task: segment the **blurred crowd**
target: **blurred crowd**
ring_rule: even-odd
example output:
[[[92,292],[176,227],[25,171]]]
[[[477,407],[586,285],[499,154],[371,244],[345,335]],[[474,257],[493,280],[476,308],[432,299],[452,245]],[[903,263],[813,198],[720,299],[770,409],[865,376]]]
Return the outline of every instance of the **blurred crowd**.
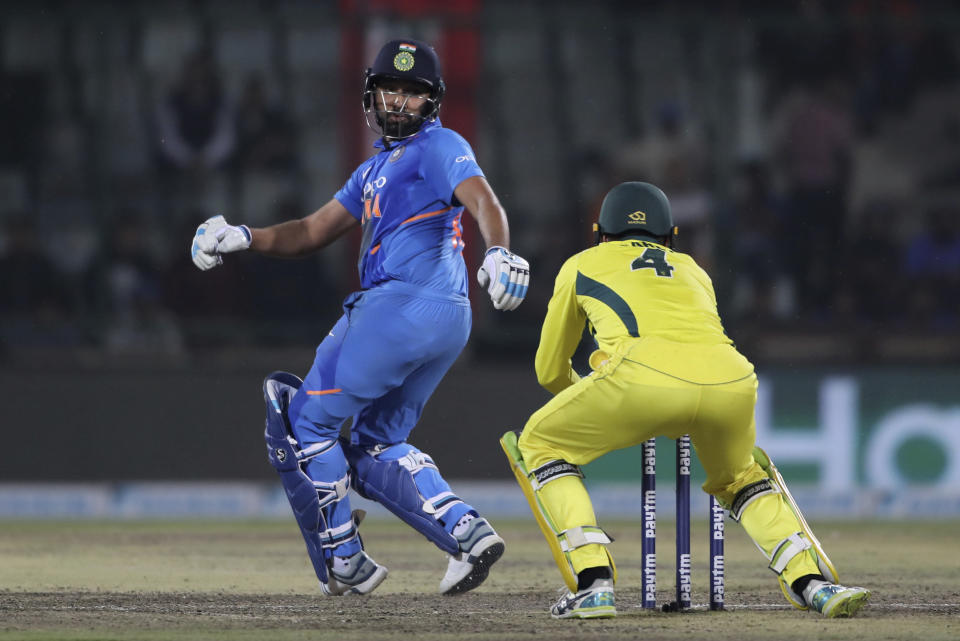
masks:
[[[57,85],[33,74],[6,74],[30,91],[17,93],[18,101],[31,96],[35,108],[19,116],[42,144],[35,158],[27,150],[28,140],[19,143],[4,165],[25,178],[26,209],[5,211],[0,230],[0,269],[5,276],[0,286],[0,348],[96,347],[115,354],[179,354],[191,346],[243,344],[266,339],[284,343],[310,341],[317,329],[297,335],[290,328],[319,327],[335,314],[338,292],[314,261],[271,261],[255,255],[229,262],[209,277],[201,277],[189,259],[189,243],[198,224],[215,213],[231,213],[219,207],[236,201],[247,179],[265,181],[272,196],[255,222],[261,224],[303,216],[308,212],[293,188],[277,189],[275,185],[292,183],[300,177],[296,127],[287,111],[268,99],[262,75],[250,73],[234,97],[227,92],[209,49],[189,53],[172,83],[156,93],[158,99],[143,112],[150,163],[140,188],[131,190],[143,198],[124,199],[110,212],[94,212],[95,200],[90,197],[88,161],[80,139],[89,134],[81,118],[72,118],[66,105],[56,117],[49,117],[60,103],[49,91]],[[7,116],[18,104],[6,102]]]
[[[920,12],[920,3],[888,3],[889,10],[874,21],[869,13],[852,11],[849,22],[838,28],[815,14],[804,15],[790,28],[769,29],[758,35],[757,58],[770,98],[769,155],[745,160],[738,168],[728,219],[733,221],[734,310],[737,315],[838,328],[872,328],[956,331],[960,309],[953,294],[960,278],[960,122],[960,69],[956,37]],[[853,3],[851,8],[864,10],[872,3]]]
[[[956,332],[960,318],[960,168],[960,48],[952,24],[939,24],[915,2],[850,2],[839,12],[800,10],[752,28],[737,73],[738,148],[720,148],[730,140],[696,105],[669,95],[645,118],[638,134],[618,148],[579,152],[585,165],[581,193],[559,220],[577,221],[581,207],[596,212],[605,190],[622,180],[645,180],[661,186],[672,200],[682,250],[691,252],[712,274],[730,334],[745,328]],[[337,303],[350,286],[354,257],[345,250],[323,260],[279,261],[247,255],[201,277],[188,258],[188,245],[196,225],[217,212],[237,221],[260,224],[306,215],[330,196],[305,189],[304,123],[271,87],[271,78],[252,70],[227,87],[223,69],[208,48],[201,47],[182,58],[179,72],[135,109],[143,131],[116,130],[91,121],[71,90],[86,80],[77,70],[4,71],[0,118],[6,138],[0,156],[0,189],[4,203],[0,224],[0,348],[89,346],[112,353],[180,353],[195,347],[259,342],[314,343],[338,313]],[[531,256],[536,278],[553,280],[550,270],[588,240],[589,225],[564,224],[551,245]],[[129,146],[146,146],[148,165],[129,172],[104,173],[97,141],[107,136],[129,136]],[[524,238],[524,214],[503,197],[518,238]],[[336,169],[336,147],[312,148]],[[105,191],[137,195],[104,202],[91,195]],[[336,86],[327,90],[331,117],[336,117]],[[330,175],[334,190],[348,169]],[[530,317],[543,311],[534,295]]]
[[[799,14],[767,23],[750,33],[749,55],[738,78],[741,117],[753,120],[740,131],[755,129],[754,140],[742,140],[725,168],[717,161],[720,136],[691,105],[670,99],[660,102],[641,134],[610,154],[588,154],[583,161],[606,179],[593,180],[586,196],[595,217],[604,192],[622,180],[647,180],[661,186],[669,196],[680,232],[677,247],[694,255],[712,274],[728,329],[901,333],[956,333],[960,323],[960,302],[955,295],[960,279],[960,53],[953,22],[938,25],[916,2],[851,2],[831,14],[819,3],[801,3]]]

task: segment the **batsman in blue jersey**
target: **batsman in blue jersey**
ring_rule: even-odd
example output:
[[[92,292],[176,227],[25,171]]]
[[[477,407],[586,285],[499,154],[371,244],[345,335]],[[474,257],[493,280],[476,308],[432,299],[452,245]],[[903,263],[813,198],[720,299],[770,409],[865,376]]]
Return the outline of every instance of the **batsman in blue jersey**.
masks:
[[[387,42],[366,74],[362,101],[368,124],[380,134],[376,153],[360,165],[328,203],[304,218],[262,228],[229,225],[221,215],[201,223],[190,247],[194,263],[203,271],[222,263],[222,254],[248,249],[280,257],[303,256],[324,247],[358,225],[363,229],[358,267],[362,286],[343,301],[343,315],[319,345],[314,363],[304,379],[278,371],[264,381],[267,416],[265,435],[269,459],[281,477],[324,594],[368,594],[384,580],[388,570],[366,554],[358,529],[360,514],[351,512],[348,489],[378,501],[450,555],[447,570],[439,586],[442,594],[458,594],[479,586],[504,550],[504,541],[477,511],[452,491],[429,455],[406,442],[429,397],[464,347],[472,327],[461,218],[465,208],[475,219],[488,249],[477,277],[498,310],[514,310],[525,297],[530,273],[527,261],[510,252],[507,218],[465,138],[441,125],[438,115],[445,88],[436,52],[426,43],[410,39]],[[342,425],[350,421],[350,439],[339,437]]]

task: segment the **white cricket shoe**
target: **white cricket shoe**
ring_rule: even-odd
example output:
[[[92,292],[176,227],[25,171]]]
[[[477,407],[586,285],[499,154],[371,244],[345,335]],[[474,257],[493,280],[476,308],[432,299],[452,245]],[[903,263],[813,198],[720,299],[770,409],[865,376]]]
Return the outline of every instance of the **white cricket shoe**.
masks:
[[[616,616],[615,598],[613,581],[609,579],[596,579],[590,587],[575,593],[568,592],[557,601],[551,608],[551,617],[556,618],[608,618]]]
[[[823,583],[813,589],[808,599],[809,607],[829,618],[843,618],[852,616],[862,608],[870,596],[870,591],[861,587],[848,587],[831,583]]]
[[[331,568],[328,573],[328,583],[321,583],[321,588],[324,594],[334,596],[349,594],[365,595],[373,591],[386,577],[389,570],[384,566],[378,564],[362,550],[344,559],[345,565],[337,570]]]
[[[445,595],[453,595],[465,592],[477,587],[487,578],[490,566],[501,557],[505,549],[504,540],[498,535],[484,518],[476,517],[470,521],[465,532],[457,536],[461,552],[455,556],[450,556],[447,570],[439,586],[439,591]]]

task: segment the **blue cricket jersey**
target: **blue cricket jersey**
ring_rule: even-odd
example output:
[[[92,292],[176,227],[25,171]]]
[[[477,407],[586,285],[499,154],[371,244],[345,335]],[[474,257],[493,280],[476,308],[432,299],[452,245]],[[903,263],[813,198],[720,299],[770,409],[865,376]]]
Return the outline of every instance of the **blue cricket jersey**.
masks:
[[[359,166],[334,197],[361,223],[363,232],[358,266],[362,288],[367,289],[387,281],[394,280],[467,296],[466,268],[462,255],[463,248],[461,216],[464,208],[454,197],[454,189],[465,179],[483,174],[467,141],[454,131],[445,128],[437,121],[425,123],[417,135],[391,144],[388,150],[380,139],[374,144],[381,150]]]

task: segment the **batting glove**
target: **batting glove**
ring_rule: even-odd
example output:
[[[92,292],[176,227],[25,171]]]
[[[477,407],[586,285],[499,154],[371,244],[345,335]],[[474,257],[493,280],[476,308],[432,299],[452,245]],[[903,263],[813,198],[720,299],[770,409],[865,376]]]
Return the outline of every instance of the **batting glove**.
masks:
[[[521,257],[500,246],[494,246],[487,250],[482,266],[479,268],[477,276],[478,282],[482,288],[486,289],[492,300],[494,307],[499,310],[509,311],[517,308],[526,296],[529,280],[529,263]]]
[[[221,254],[244,250],[250,247],[252,236],[248,227],[244,225],[234,226],[227,224],[223,216],[215,216],[207,220],[198,227],[191,246],[191,252],[192,260],[199,269],[206,271],[222,263]]]

